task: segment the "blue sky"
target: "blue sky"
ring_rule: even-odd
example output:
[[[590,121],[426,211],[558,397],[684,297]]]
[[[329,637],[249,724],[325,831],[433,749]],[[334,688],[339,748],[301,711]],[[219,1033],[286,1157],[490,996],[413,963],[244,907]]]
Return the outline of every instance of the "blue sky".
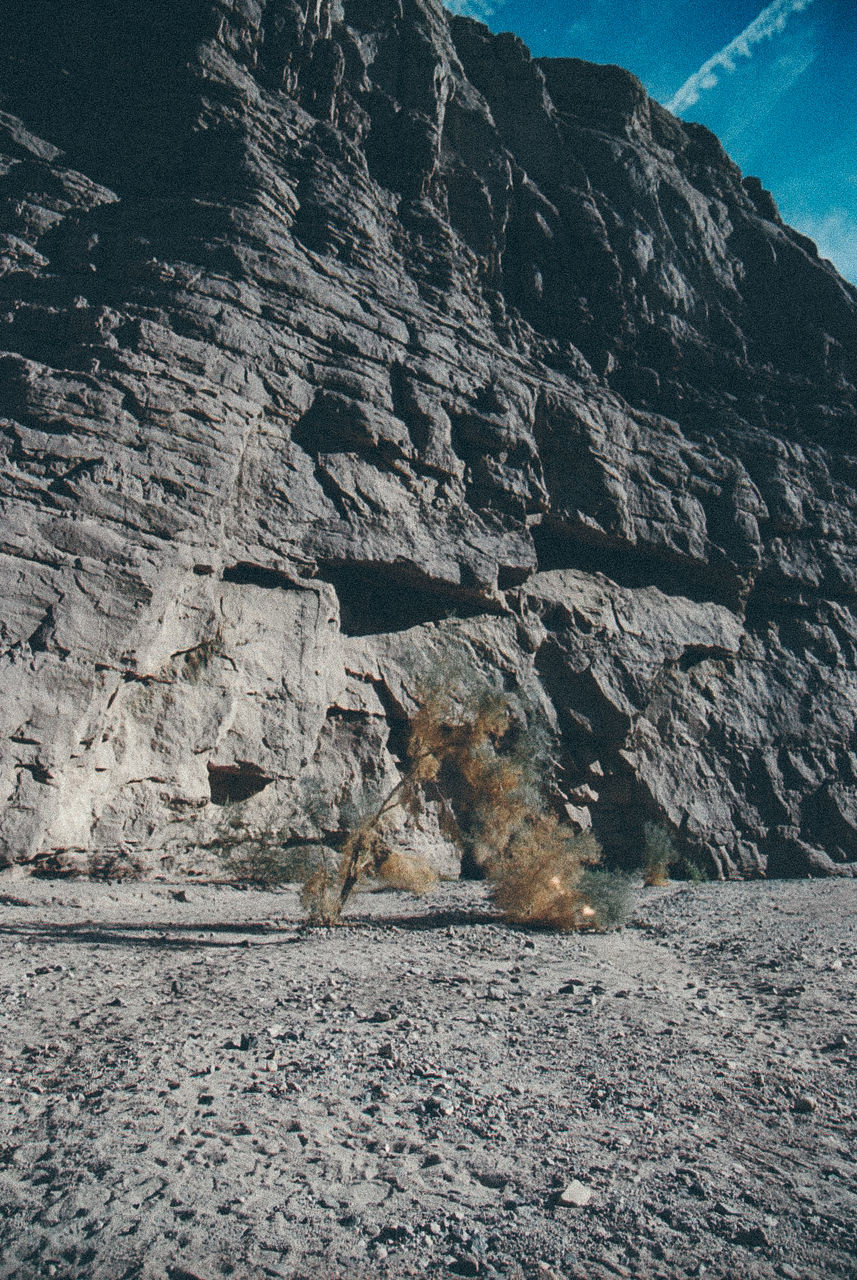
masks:
[[[857,0],[721,0],[717,5],[691,0],[446,0],[447,8],[485,20],[495,31],[513,30],[523,38],[535,55],[570,56],[627,67],[639,76],[651,94],[683,118],[704,123],[716,133],[745,174],[757,175],[773,193],[785,220],[813,238],[844,275],[857,283]]]

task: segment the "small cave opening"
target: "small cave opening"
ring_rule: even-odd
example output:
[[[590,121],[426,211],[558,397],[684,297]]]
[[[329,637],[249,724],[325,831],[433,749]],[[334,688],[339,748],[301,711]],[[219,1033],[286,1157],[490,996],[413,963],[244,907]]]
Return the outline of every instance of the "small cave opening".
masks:
[[[48,652],[55,644],[55,637],[56,619],[54,605],[50,604],[47,608],[42,619],[29,637],[26,642],[33,654]],[[61,649],[57,646],[62,655],[67,655],[69,651]]]
[[[221,806],[245,800],[265,789],[275,778],[253,763],[244,760],[231,765],[218,765],[208,762],[207,767],[212,804]]]
[[[410,735],[410,721],[404,709],[399,705],[386,685],[381,681],[373,681],[374,688],[383,708],[388,727],[387,749],[396,761],[403,762],[407,760]]]
[[[34,780],[38,783],[46,785],[53,781],[54,776],[48,768],[37,761],[33,762],[19,762],[14,766],[17,770],[29,772]]]
[[[349,636],[362,636],[404,631],[422,624],[441,621],[451,617],[470,617],[495,611],[497,606],[480,597],[477,591],[434,582],[408,566],[376,564],[329,565],[319,568],[318,577],[332,585],[339,599],[342,634]]]
[[[738,655],[733,651],[721,646],[699,644],[686,646],[678,661],[679,670],[686,672],[707,661],[714,661],[734,664]]]

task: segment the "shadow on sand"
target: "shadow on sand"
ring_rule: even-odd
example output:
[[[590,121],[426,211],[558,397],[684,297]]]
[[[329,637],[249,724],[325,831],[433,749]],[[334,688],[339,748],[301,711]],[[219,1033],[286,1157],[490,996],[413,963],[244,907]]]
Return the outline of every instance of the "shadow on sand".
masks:
[[[404,931],[421,931],[443,929],[455,926],[499,925],[502,919],[496,914],[485,911],[463,910],[440,910],[433,912],[387,916],[360,914],[346,917],[339,927],[312,926],[305,921],[247,922],[215,922],[97,923],[86,921],[67,924],[19,921],[0,924],[0,942],[36,944],[75,944],[170,949],[249,947],[253,945],[294,944],[315,936],[332,934],[341,930]]]

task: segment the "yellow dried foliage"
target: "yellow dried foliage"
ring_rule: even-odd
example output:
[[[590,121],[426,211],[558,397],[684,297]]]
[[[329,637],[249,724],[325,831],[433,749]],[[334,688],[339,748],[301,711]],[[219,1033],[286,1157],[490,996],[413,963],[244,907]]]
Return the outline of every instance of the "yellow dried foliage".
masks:
[[[578,930],[592,925],[594,913],[576,887],[577,869],[558,866],[555,856],[551,852],[517,863],[511,860],[498,871],[493,887],[493,897],[508,923],[539,925],[563,931]]]
[[[437,685],[423,691],[421,704],[411,719],[408,749],[410,765],[402,779],[370,815],[345,837],[336,882],[315,875],[305,886],[304,903],[313,921],[337,923],[345,903],[360,880],[369,877],[416,894],[427,893],[439,879],[423,860],[391,850],[384,833],[387,815],[399,806],[416,810],[424,787],[440,798],[450,831],[467,844],[491,883],[493,897],[508,921],[566,930],[594,927],[596,914],[578,885],[584,868],[597,862],[601,851],[591,834],[576,835],[548,809],[540,795],[532,761],[516,748],[510,698],[494,689],[467,696],[448,685]]]
[[[378,870],[377,876],[380,881],[389,887],[409,892],[417,896],[422,896],[436,887],[439,882],[439,876],[423,859],[400,853],[393,853],[382,864]]]
[[[337,882],[323,869],[315,872],[305,881],[301,896],[301,904],[313,924],[327,925],[338,923],[342,908]]]
[[[515,834],[503,852],[488,863],[487,869],[494,899],[509,923],[534,924],[566,931],[596,927],[596,914],[578,885],[584,868],[597,862],[601,852],[597,842],[588,832],[576,837],[551,814],[535,813],[521,831]]]

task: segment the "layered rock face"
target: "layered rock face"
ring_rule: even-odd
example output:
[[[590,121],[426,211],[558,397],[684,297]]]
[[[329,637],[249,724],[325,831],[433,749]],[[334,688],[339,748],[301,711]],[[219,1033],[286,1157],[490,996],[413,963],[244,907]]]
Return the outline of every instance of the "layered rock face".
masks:
[[[228,833],[276,831],[296,843],[320,825],[335,829],[343,800],[395,778],[418,680],[439,661],[461,662],[534,690],[557,733],[558,801],[596,829],[617,861],[636,857],[645,820],[665,822],[683,850],[721,874],[851,873],[857,864],[857,498],[857,291],[780,219],[770,195],[733,165],[710,132],[674,119],[626,71],[569,60],[532,60],[519,40],[446,13],[437,0],[81,0],[75,5],[23,0],[7,16],[0,103],[0,443],[2,447],[0,837],[5,860],[70,849],[133,855],[149,867],[190,865]],[[430,812],[401,837],[450,863]]]

